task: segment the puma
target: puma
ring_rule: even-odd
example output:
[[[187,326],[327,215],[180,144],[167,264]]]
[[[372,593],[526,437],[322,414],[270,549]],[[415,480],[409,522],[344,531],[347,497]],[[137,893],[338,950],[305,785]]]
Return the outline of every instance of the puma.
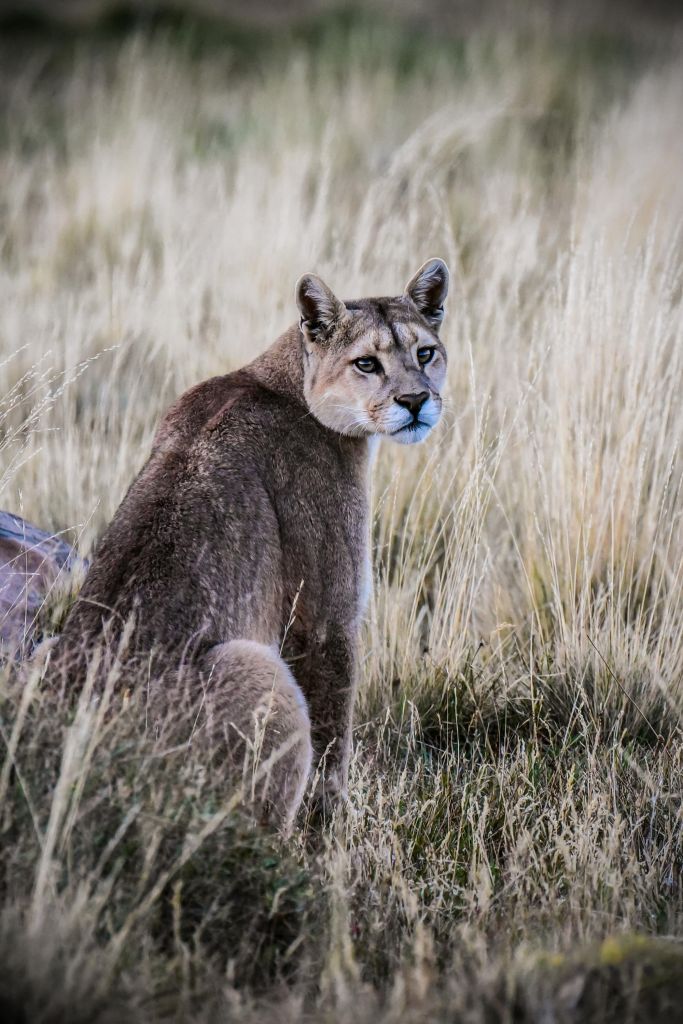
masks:
[[[416,273],[400,296],[341,302],[316,275],[304,275],[295,288],[301,320],[245,368],[195,385],[175,402],[159,426],[148,461],[131,486],[99,544],[83,586],[50,657],[54,665],[70,666],[70,678],[85,671],[89,651],[99,644],[115,650],[126,629],[126,656],[162,655],[164,664],[195,673],[216,716],[233,729],[235,744],[252,742],[261,722],[260,758],[270,764],[256,801],[286,832],[292,826],[315,760],[324,756],[324,797],[331,800],[345,795],[350,752],[359,631],[369,580],[369,474],[371,441],[382,436],[407,445],[424,439],[440,419],[447,355],[439,336],[449,279],[445,262],[432,258]]]

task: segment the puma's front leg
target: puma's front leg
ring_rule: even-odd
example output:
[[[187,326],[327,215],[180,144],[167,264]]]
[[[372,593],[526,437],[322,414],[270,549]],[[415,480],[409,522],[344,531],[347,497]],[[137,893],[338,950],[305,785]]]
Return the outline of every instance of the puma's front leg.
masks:
[[[313,638],[308,638],[306,653],[302,659],[305,666],[304,672],[297,663],[297,672],[309,706],[314,756],[320,763],[321,774],[316,793],[327,803],[347,798],[348,770],[352,745],[352,722],[357,670],[357,638],[354,631],[336,623],[330,623],[323,629],[319,629]]]

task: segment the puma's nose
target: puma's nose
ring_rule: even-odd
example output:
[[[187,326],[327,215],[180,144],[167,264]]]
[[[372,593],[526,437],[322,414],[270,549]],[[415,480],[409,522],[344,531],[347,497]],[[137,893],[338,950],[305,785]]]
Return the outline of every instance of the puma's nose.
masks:
[[[430,395],[426,390],[418,393],[411,393],[395,396],[395,401],[403,407],[409,410],[414,417],[417,417],[421,408]]]

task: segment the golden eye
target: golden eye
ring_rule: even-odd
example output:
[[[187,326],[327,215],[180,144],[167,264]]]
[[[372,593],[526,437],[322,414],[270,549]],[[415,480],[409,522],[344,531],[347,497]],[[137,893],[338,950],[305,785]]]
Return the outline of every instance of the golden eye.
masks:
[[[373,357],[360,357],[353,362],[355,366],[364,373],[375,373],[382,369],[378,360]]]
[[[435,352],[435,347],[422,347],[417,350],[417,357],[418,363],[422,366],[426,365],[433,359]]]

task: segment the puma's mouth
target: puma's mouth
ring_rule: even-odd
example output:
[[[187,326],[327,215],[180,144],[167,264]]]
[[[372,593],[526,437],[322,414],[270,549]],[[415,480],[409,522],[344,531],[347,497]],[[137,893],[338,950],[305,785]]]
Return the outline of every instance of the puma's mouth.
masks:
[[[411,432],[417,431],[423,428],[427,430],[431,429],[431,425],[428,423],[418,418],[412,420],[408,423],[391,432],[389,436],[395,436],[404,432],[404,431]]]
[[[394,441],[403,444],[413,444],[418,443],[425,439],[434,425],[418,418],[413,420],[399,428],[392,431],[387,435]]]

